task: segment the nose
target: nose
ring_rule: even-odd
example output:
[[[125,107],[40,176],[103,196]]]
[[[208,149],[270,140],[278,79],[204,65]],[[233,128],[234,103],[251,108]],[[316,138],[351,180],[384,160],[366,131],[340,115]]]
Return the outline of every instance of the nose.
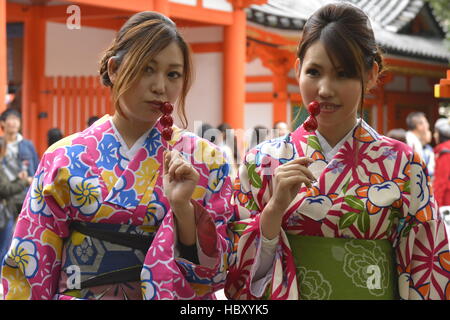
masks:
[[[334,93],[332,82],[332,80],[326,77],[323,77],[319,83],[318,94],[322,99],[327,99],[333,97]]]
[[[150,86],[150,89],[153,94],[157,96],[161,96],[164,95],[165,91],[165,85],[164,78],[162,74],[157,73],[151,78],[153,78]]]

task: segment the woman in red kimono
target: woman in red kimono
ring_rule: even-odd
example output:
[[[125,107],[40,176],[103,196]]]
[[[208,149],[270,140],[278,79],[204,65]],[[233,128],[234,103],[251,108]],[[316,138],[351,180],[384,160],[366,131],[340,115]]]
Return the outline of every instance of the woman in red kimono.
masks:
[[[358,116],[358,109],[362,110],[364,94],[374,87],[383,68],[383,60],[377,47],[369,19],[365,13],[353,5],[340,3],[326,5],[314,13],[306,22],[298,49],[295,68],[304,105],[314,102],[320,106],[316,128],[303,125],[287,136],[264,142],[248,152],[240,168],[233,199],[238,208],[237,219],[233,227],[235,231],[237,258],[228,273],[225,293],[231,299],[447,299],[450,295],[450,282],[449,247],[444,223],[438,216],[425,165],[420,157],[403,143],[380,135]]]

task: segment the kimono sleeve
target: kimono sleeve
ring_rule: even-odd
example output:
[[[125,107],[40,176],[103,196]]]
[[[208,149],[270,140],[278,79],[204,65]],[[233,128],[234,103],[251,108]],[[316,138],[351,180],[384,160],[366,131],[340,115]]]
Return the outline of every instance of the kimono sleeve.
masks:
[[[262,237],[260,223],[260,215],[270,198],[270,187],[273,171],[280,163],[279,159],[289,152],[288,146],[278,146],[278,157],[263,155],[257,150],[252,150],[246,155],[245,160],[239,169],[239,174],[234,187],[233,198],[236,220],[230,226],[234,233],[235,249],[236,258],[230,267],[225,288],[225,294],[230,299],[239,299],[246,300],[271,298],[272,299],[284,299],[296,294],[295,279],[295,267],[286,237],[283,230],[281,231],[278,244],[276,244],[274,264],[266,276],[261,279],[255,280],[255,274],[260,263],[260,254],[262,247]],[[294,284],[288,286],[282,285],[282,282]],[[259,282],[257,286],[253,285],[257,281]]]
[[[53,299],[57,289],[61,265],[62,237],[68,233],[64,223],[67,215],[62,202],[68,203],[68,192],[64,187],[63,181],[64,170],[57,169],[61,163],[54,154],[47,154],[41,162],[24,202],[23,207],[18,219],[11,246],[2,263],[2,281],[5,299],[33,299]]]
[[[409,179],[405,188],[404,207],[403,205],[404,215],[400,221],[396,252],[399,291],[400,299],[421,299],[442,300],[450,298],[450,264],[449,245],[445,225],[438,214],[425,164],[415,152],[405,170]]]
[[[194,206],[194,211],[197,230],[197,249],[199,264],[182,258],[176,259],[178,265],[181,269],[192,288],[194,288],[198,296],[202,296],[208,293],[216,291],[223,288],[232,245],[230,238],[227,231],[227,225],[232,216],[232,212],[230,203],[231,187],[231,181],[229,175],[229,165],[225,158],[224,154],[216,147],[209,146],[203,149],[203,158],[204,163],[207,167],[207,178],[194,194],[194,196],[191,202]],[[205,155],[205,153],[213,153],[213,155]],[[205,161],[213,157],[213,161]]]

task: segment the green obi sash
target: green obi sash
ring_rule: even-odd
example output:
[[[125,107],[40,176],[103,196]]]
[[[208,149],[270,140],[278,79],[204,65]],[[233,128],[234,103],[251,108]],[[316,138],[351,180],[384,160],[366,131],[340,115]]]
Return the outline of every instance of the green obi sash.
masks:
[[[387,240],[373,240],[338,238],[329,238],[313,236],[303,236],[287,234],[288,239],[293,253],[297,270],[297,277],[300,300],[389,300],[398,299],[398,287],[395,266],[394,250],[391,243]]]

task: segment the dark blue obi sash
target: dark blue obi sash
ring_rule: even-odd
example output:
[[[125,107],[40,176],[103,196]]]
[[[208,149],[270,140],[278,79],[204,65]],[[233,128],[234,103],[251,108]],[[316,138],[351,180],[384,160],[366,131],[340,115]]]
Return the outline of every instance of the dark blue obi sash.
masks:
[[[140,276],[146,254],[158,229],[154,226],[137,226],[122,224],[91,223],[75,221],[70,224],[71,235],[65,239],[62,255],[62,267],[58,293],[82,299],[142,299]]]

